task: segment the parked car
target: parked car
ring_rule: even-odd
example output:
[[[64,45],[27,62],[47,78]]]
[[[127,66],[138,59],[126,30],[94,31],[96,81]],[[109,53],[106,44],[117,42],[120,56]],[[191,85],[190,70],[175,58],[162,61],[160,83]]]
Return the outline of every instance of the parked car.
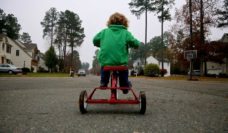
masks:
[[[0,73],[6,73],[13,74],[22,73],[22,69],[15,66],[11,64],[0,64]]]
[[[201,75],[200,70],[192,70],[192,75],[195,76],[200,76]],[[189,70],[188,75],[190,75],[190,71]]]
[[[83,69],[79,69],[78,72],[78,76],[86,76],[86,71]]]

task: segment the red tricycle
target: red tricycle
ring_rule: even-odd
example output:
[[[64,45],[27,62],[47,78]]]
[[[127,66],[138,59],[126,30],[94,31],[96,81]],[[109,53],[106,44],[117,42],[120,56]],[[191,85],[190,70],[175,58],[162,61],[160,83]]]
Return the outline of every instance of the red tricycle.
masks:
[[[111,83],[110,87],[97,87],[92,91],[90,95],[87,96],[87,94],[86,90],[82,91],[80,94],[79,101],[79,105],[80,111],[82,114],[87,113],[87,105],[90,104],[139,104],[140,109],[139,112],[141,114],[145,114],[146,108],[146,96],[144,92],[142,91],[141,90],[138,97],[130,85],[130,87],[118,87],[118,76],[117,72],[119,71],[128,70],[128,67],[124,66],[105,66],[104,69],[104,71],[110,71]],[[110,90],[111,94],[109,99],[94,99],[93,96],[96,90]],[[134,99],[118,99],[118,98],[117,90],[124,90],[126,89],[130,92],[132,92]]]

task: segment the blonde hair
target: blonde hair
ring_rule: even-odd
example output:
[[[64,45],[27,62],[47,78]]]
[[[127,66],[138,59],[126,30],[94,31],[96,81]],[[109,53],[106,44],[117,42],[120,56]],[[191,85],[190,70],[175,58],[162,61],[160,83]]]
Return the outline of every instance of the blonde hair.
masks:
[[[118,25],[124,25],[127,29],[128,25],[128,21],[126,17],[124,15],[117,12],[113,14],[112,14],[109,19],[107,23],[107,26],[109,26],[113,24]]]

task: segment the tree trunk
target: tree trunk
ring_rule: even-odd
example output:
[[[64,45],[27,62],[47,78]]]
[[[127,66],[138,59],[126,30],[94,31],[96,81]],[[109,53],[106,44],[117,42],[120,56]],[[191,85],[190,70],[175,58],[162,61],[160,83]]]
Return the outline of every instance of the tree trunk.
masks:
[[[147,43],[147,2],[146,4],[145,17],[145,46]]]
[[[189,0],[189,8],[190,22],[190,49],[193,50],[193,42],[192,29],[192,0]],[[189,77],[190,75],[189,80],[192,80],[192,65],[193,67],[192,62],[192,58],[190,61],[190,73]]]
[[[204,48],[205,43],[204,30],[204,22],[203,17],[204,19],[204,13],[203,0],[200,0],[200,31],[201,45],[200,43],[201,47],[201,51],[203,46]],[[207,66],[206,62],[207,64],[205,57],[205,53],[204,51],[202,55],[202,52],[200,56],[201,66],[201,70],[204,69],[204,74],[206,77],[207,73]],[[203,62],[204,64],[204,68],[202,68],[203,66]],[[201,74],[203,73],[202,71]]]
[[[64,72],[67,72],[66,67],[66,53],[67,39],[67,35],[65,35],[64,39],[64,43],[63,54],[64,58],[63,56],[64,68]]]

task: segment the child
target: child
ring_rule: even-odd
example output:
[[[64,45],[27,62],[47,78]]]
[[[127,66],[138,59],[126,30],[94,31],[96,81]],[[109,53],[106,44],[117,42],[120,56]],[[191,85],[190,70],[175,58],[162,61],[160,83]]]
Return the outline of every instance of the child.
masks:
[[[141,42],[139,41],[127,30],[128,26],[128,21],[125,16],[119,13],[113,13],[115,14],[111,15],[107,23],[107,28],[106,28],[102,30],[94,37],[93,42],[94,46],[100,47],[100,50],[98,54],[98,60],[101,66],[101,79],[100,83],[101,83],[100,87],[105,87],[108,85],[110,74],[111,73],[107,71],[103,71],[103,67],[106,66],[127,66],[128,64],[128,48],[130,47],[134,48],[138,48]],[[128,70],[124,70],[126,71],[119,71],[119,83],[121,87],[129,87],[128,74]],[[127,89],[124,93],[125,93],[129,92],[128,91]]]

